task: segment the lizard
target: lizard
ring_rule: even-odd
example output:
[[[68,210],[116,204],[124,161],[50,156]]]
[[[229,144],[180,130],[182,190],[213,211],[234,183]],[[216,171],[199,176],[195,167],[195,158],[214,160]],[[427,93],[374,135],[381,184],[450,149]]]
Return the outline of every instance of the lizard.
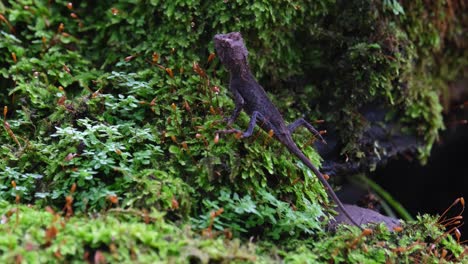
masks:
[[[242,109],[251,117],[247,130],[243,132],[237,129],[229,129],[216,131],[216,133],[236,133],[242,138],[246,138],[252,135],[256,124],[258,124],[264,130],[268,132],[273,131],[273,137],[285,146],[289,151],[303,162],[308,168],[312,170],[319,180],[325,187],[328,193],[340,210],[354,225],[361,227],[350,215],[325,178],[323,174],[319,171],[299,148],[292,138],[292,134],[298,127],[303,126],[325,143],[325,141],[319,132],[308,122],[304,118],[300,118],[288,125],[287,125],[280,112],[268,97],[264,89],[256,80],[250,70],[249,65],[247,60],[248,52],[240,32],[232,32],[227,34],[218,34],[214,36],[214,46],[217,55],[222,64],[226,67],[230,74],[229,89],[234,98],[235,108],[231,116],[226,120],[229,128],[238,117]]]

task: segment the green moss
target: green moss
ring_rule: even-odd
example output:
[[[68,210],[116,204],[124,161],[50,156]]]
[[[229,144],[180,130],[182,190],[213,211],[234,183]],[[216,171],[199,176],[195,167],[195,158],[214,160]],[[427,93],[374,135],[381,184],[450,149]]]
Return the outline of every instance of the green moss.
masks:
[[[0,162],[1,190],[0,197],[12,201],[18,195],[23,202],[63,207],[72,187],[76,184],[73,207],[78,211],[85,212],[99,211],[110,207],[110,197],[117,197],[123,207],[141,208],[154,207],[167,213],[170,219],[191,219],[201,229],[210,224],[210,211],[224,208],[224,212],[214,227],[220,230],[228,229],[236,235],[258,233],[257,225],[264,225],[262,236],[278,239],[287,234],[297,236],[320,229],[319,217],[324,216],[325,192],[311,173],[296,166],[296,161],[285,153],[278,156],[280,146],[261,132],[252,140],[240,144],[234,137],[222,138],[218,143],[214,143],[215,131],[223,128],[222,118],[233,106],[224,89],[217,91],[220,82],[215,73],[216,62],[205,63],[210,39],[205,39],[202,52],[183,42],[195,43],[201,36],[190,27],[176,30],[180,35],[172,35],[170,40],[162,33],[171,28],[168,23],[154,20],[163,19],[181,23],[188,22],[187,18],[171,13],[176,6],[151,2],[146,8],[131,2],[123,1],[111,7],[106,4],[90,7],[83,4],[74,10],[79,18],[71,18],[65,2],[48,5],[14,2],[6,16],[17,28],[17,34],[5,33],[20,38],[27,53],[13,61],[11,57],[4,57],[11,66],[5,76],[13,81],[13,87],[6,87],[4,94],[12,100],[8,104],[8,119],[11,131],[19,140],[19,145],[10,137],[9,130],[2,134],[2,154],[8,157]],[[315,163],[319,165],[319,158],[309,146],[306,151]],[[160,34],[143,34],[142,29],[148,25]],[[186,7],[197,15],[199,4],[195,2]],[[122,35],[132,34],[132,38],[122,42]],[[12,46],[8,46],[5,55],[12,51]],[[305,176],[301,184],[293,184]],[[27,10],[21,4],[28,4]],[[10,187],[13,180],[16,187]]]
[[[403,122],[412,128],[416,134],[422,135],[427,143],[421,150],[423,161],[428,155],[432,145],[438,137],[438,133],[444,126],[442,114],[443,108],[448,109],[449,96],[447,91],[449,83],[463,76],[464,69],[468,64],[468,53],[463,38],[462,28],[466,26],[466,16],[462,7],[458,7],[458,3],[447,3],[443,1],[436,1],[428,5],[420,1],[413,1],[403,4],[409,15],[399,17],[399,25],[411,42],[410,51],[412,55],[412,64],[403,75],[409,86],[409,99],[405,103],[407,109],[403,118]],[[423,16],[427,19],[419,19]]]
[[[465,21],[462,7],[451,6],[443,1],[436,1],[428,6],[420,1],[412,1],[401,4],[396,1],[337,1],[324,18],[313,18],[315,22],[303,32],[298,33],[297,40],[303,48],[302,61],[298,66],[305,75],[288,76],[284,79],[296,78],[305,83],[305,88],[300,87],[294,95],[297,106],[314,115],[319,111],[319,116],[336,128],[338,139],[343,145],[341,152],[353,161],[372,160],[373,153],[386,153],[380,145],[371,151],[361,141],[363,134],[370,124],[363,115],[363,109],[377,105],[388,112],[387,122],[397,123],[401,133],[417,138],[420,143],[420,161],[425,162],[439,133],[444,127],[442,112],[444,103],[448,100],[448,83],[463,76],[464,69],[468,63],[468,56],[461,32]],[[278,92],[288,98],[291,93],[282,86]],[[310,107],[311,99],[318,104]],[[296,98],[305,98],[303,102]]]
[[[101,259],[97,262],[126,263],[136,261],[140,263],[152,263],[160,261],[186,262],[190,259],[199,260],[205,264],[209,261],[238,260],[255,260],[253,248],[239,245],[239,240],[228,241],[221,238],[213,239],[200,237],[192,232],[189,228],[177,227],[173,224],[163,221],[164,215],[156,211],[146,214],[138,211],[117,209],[104,215],[73,217],[67,219],[61,217],[57,214],[24,206],[13,207],[2,202],[0,208],[3,218],[1,228],[2,236],[0,240],[0,257],[3,263],[22,263],[58,261],[63,262],[95,261]]]
[[[25,206],[14,206],[0,201],[0,212],[2,219],[0,245],[0,259],[2,263],[35,262],[71,262],[96,261],[112,263],[133,262],[146,263],[163,262],[186,263],[197,261],[202,263],[219,262],[250,263],[323,263],[335,262],[356,263],[383,263],[390,261],[409,263],[424,261],[428,263],[451,262],[463,263],[468,257],[462,253],[464,249],[450,236],[446,236],[434,218],[426,216],[418,218],[417,222],[404,224],[401,232],[389,232],[383,225],[375,226],[372,234],[362,235],[358,229],[342,227],[333,235],[326,233],[317,233],[314,238],[285,241],[274,245],[267,241],[260,241],[255,243],[233,239],[226,239],[227,233],[207,233],[203,236],[186,226],[181,226],[164,220],[164,214],[156,210],[149,212],[127,209],[114,209],[102,214],[95,214],[91,216],[79,215],[66,218],[52,211]]]
[[[122,261],[157,259],[185,261],[184,251],[203,262],[229,260],[267,262],[280,259],[301,262],[308,260],[328,261],[331,256],[337,261],[360,262],[365,258],[378,261],[400,257],[392,249],[422,240],[425,229],[441,232],[436,224],[427,224],[423,219],[407,229],[406,244],[398,244],[394,234],[379,228],[358,247],[352,248],[349,242],[359,236],[357,229],[342,229],[334,236],[321,231],[331,209],[327,201],[325,191],[313,175],[263,132],[258,131],[253,138],[241,141],[229,136],[216,139],[215,131],[224,128],[223,118],[232,112],[233,104],[226,91],[226,74],[209,55],[213,51],[211,42],[214,33],[241,30],[250,50],[252,68],[269,90],[279,94],[275,98],[289,121],[302,112],[323,117],[343,128],[339,138],[346,143],[341,151],[355,154],[363,153],[358,141],[365,126],[357,110],[364,105],[377,102],[396,107],[395,113],[408,133],[424,138],[423,157],[427,154],[442,125],[438,98],[441,81],[427,91],[417,77],[422,73],[439,81],[441,75],[426,71],[428,63],[420,62],[414,68],[414,61],[437,50],[422,51],[425,45],[414,44],[417,33],[410,32],[413,21],[398,9],[399,3],[391,0],[391,6],[365,1],[340,1],[257,3],[253,5],[247,1],[221,1],[214,3],[203,1],[170,2],[164,1],[128,1],[89,3],[79,2],[67,7],[68,1],[37,1],[19,0],[0,4],[0,36],[0,105],[7,106],[0,134],[0,198],[5,224],[0,226],[7,235],[1,241],[4,260],[11,263],[15,258],[78,261],[99,251],[109,260]],[[320,158],[309,144],[308,134],[299,132],[295,138],[315,164],[320,165]],[[434,242],[437,248],[447,247],[457,258],[461,249],[450,237]],[[456,54],[447,54],[444,71],[455,77],[462,61],[451,61]],[[301,78],[306,79],[295,94],[284,88],[284,82]],[[76,214],[68,220],[44,211],[46,206]],[[18,200],[23,204],[33,204],[33,209],[21,205],[17,224],[12,204]],[[47,243],[45,231],[53,225],[58,229],[57,237]],[[435,259],[433,252],[422,246],[417,253]],[[315,111],[304,98],[321,99]],[[144,223],[144,210],[151,211],[152,223]],[[370,243],[387,242],[387,250],[378,249]],[[237,126],[245,128],[248,118],[242,114]],[[262,242],[256,245],[245,241],[252,236]],[[222,233],[235,238],[225,240],[217,236]],[[412,259],[414,253],[402,253],[405,258]],[[434,33],[430,29],[414,27],[423,32]],[[265,253],[275,243],[274,253]],[[193,231],[174,226],[191,226]],[[201,232],[215,237],[201,237]]]

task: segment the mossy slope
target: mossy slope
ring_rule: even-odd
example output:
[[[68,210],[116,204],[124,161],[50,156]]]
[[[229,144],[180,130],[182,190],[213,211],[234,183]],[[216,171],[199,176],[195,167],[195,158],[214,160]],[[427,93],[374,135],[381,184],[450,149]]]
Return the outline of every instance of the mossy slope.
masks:
[[[139,1],[100,2],[34,1],[21,0],[0,3],[0,104],[5,105],[2,132],[0,136],[0,198],[11,203],[34,204],[34,209],[2,202],[3,232],[7,234],[0,249],[6,261],[33,259],[77,261],[104,254],[106,260],[131,261],[135,257],[142,262],[153,259],[185,261],[184,251],[203,261],[211,260],[268,261],[283,259],[360,262],[364,259],[380,261],[401,256],[410,260],[420,257],[436,260],[445,248],[448,252],[444,259],[456,259],[463,249],[449,237],[443,236],[437,224],[427,218],[405,229],[407,240],[379,228],[371,238],[359,238],[359,230],[342,228],[334,237],[321,231],[330,209],[324,191],[312,174],[287,153],[265,133],[259,131],[253,139],[240,141],[232,137],[216,138],[215,131],[224,127],[222,119],[232,111],[233,104],[226,94],[225,74],[212,55],[211,37],[217,32],[242,31],[250,51],[252,67],[269,91],[277,93],[277,104],[284,110],[286,119],[292,120],[300,111],[318,115],[339,126],[350,126],[340,137],[345,152],[353,159],[366,157],[359,140],[363,128],[358,109],[368,103],[379,102],[394,107],[405,131],[421,139],[425,156],[442,125],[437,85],[426,91],[412,85],[415,54],[421,49],[403,26],[413,24],[403,13],[392,14],[401,6],[395,1],[380,3],[333,1],[293,4],[288,2],[251,4],[246,1],[191,2]],[[299,133],[295,138],[315,164],[320,165],[320,158],[310,145],[309,135]],[[296,94],[278,88],[292,80],[305,80]],[[320,98],[317,111],[311,111],[309,101],[299,98]],[[68,220],[44,210],[48,205],[68,216]],[[264,253],[272,243],[278,244],[277,253]],[[245,242],[252,236],[262,241],[257,246]],[[378,240],[385,246],[383,251],[369,244]],[[430,98],[430,104],[418,107],[421,98]],[[449,59],[451,68],[458,69],[460,62]],[[371,15],[357,17],[352,15],[356,10]],[[291,241],[305,244],[298,248],[289,247]],[[341,110],[336,112],[325,111],[339,104]],[[238,126],[246,124],[247,116],[241,116]],[[396,246],[411,247],[398,254]],[[144,214],[154,217],[146,222]],[[407,84],[407,92],[399,88]]]

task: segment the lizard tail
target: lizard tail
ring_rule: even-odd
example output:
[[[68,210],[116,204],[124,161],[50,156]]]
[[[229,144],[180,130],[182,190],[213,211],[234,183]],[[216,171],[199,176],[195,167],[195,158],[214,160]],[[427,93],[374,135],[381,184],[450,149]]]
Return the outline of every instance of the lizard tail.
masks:
[[[299,158],[308,168],[312,170],[319,180],[325,187],[328,193],[337,205],[338,207],[346,216],[355,226],[360,227],[360,225],[352,218],[348,212],[344,207],[340,200],[335,193],[332,188],[323,175],[312,163],[299,148],[296,144],[292,139],[293,138],[289,138],[284,140],[288,142],[283,142],[286,147],[287,147],[289,151]]]

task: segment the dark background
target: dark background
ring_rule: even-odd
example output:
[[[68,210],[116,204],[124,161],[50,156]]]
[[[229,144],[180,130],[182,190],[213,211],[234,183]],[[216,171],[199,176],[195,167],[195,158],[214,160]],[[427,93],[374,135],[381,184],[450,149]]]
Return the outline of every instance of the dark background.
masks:
[[[386,190],[410,212],[414,216],[425,213],[434,214],[442,214],[458,197],[464,197],[466,202],[468,202],[468,124],[456,124],[456,117],[453,120],[448,122],[446,131],[442,132],[439,142],[434,147],[426,166],[422,166],[416,162],[411,162],[404,159],[395,160],[390,162],[384,167],[380,168],[373,173],[372,178]],[[459,228],[462,234],[462,240],[468,239],[468,226],[466,224]],[[461,206],[459,205],[451,209],[449,216],[456,216],[461,210]],[[465,223],[468,216],[468,212],[463,214]]]

